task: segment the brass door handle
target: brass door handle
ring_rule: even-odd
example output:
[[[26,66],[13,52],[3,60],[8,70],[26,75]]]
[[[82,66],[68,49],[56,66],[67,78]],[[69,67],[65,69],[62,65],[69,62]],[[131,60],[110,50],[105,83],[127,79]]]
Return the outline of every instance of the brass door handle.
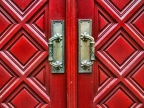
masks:
[[[95,58],[95,52],[94,43],[95,45],[94,38],[90,35],[92,34],[91,29],[92,31],[92,21],[91,19],[87,19],[85,20],[81,19],[80,21],[79,19],[79,25],[78,23],[79,27],[79,73],[91,73],[92,69],[92,66],[94,62]]]
[[[94,43],[95,45],[94,38],[91,36],[86,32],[84,32],[83,34],[82,32],[80,39],[81,37],[81,41],[82,40],[85,42],[89,40],[90,40],[90,61],[86,60],[82,60],[81,63],[81,67],[85,69],[89,67],[93,64],[94,59],[95,61],[94,51],[95,53]]]
[[[53,47],[53,41],[60,42],[62,39],[62,35],[58,33],[57,32],[54,36],[49,39],[49,44],[48,42],[49,50],[49,58],[48,59],[50,63],[55,69],[60,70],[58,69],[62,68],[62,62],[60,61],[54,61],[53,54],[53,49],[54,45]]]
[[[48,43],[49,49],[49,53],[48,62],[49,60],[51,67],[52,65],[52,73],[64,73],[64,21],[57,20],[53,20],[55,21],[52,21],[52,34],[51,38],[50,38]]]

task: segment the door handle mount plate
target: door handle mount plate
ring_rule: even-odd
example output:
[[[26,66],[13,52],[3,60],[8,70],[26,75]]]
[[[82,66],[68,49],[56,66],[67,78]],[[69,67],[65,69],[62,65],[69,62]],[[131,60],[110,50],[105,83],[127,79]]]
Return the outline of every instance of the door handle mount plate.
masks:
[[[95,59],[94,52],[95,52],[94,45],[95,44],[94,39],[91,35],[92,35],[92,21],[91,19],[87,19],[85,20],[81,19],[78,21],[79,35],[79,47],[78,45],[79,49],[79,73],[91,73],[92,69],[92,65]]]
[[[64,21],[58,20],[53,20],[52,23],[52,31],[51,35],[52,34],[51,38],[50,38],[48,43],[49,49],[49,56],[48,61],[49,59],[50,64],[52,67],[52,73],[64,73]]]

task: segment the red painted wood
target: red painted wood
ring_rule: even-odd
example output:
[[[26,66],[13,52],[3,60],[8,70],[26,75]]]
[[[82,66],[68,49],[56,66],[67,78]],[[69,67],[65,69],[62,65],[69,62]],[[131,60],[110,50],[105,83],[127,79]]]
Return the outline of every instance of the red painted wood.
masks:
[[[17,107],[22,108],[28,107],[29,108],[35,107],[42,108],[96,108],[125,108],[129,107],[140,108],[144,108],[144,94],[143,96],[144,89],[143,80],[144,48],[143,35],[144,31],[143,23],[144,15],[143,10],[144,0],[48,0],[20,0],[0,0],[1,7],[0,20],[0,42],[0,90],[1,94],[0,103],[0,107],[5,108]],[[96,60],[93,66],[92,73],[90,74],[78,74],[78,29],[77,24],[78,19],[92,19],[92,35],[96,41],[95,47],[96,51]],[[65,57],[66,63],[65,70],[65,74],[51,74],[51,67],[47,61],[48,51],[47,41],[51,36],[51,20],[65,20],[65,32],[66,36],[65,49]]]
[[[66,74],[50,74],[50,91],[51,103],[51,107],[54,108],[66,108],[67,106],[67,98],[66,83]],[[65,16],[66,18],[66,12],[65,14],[66,8],[66,1],[64,0],[50,0],[49,3],[49,7],[50,11],[48,12],[50,12],[49,16],[50,20],[49,19],[50,23],[52,20],[64,20],[65,24],[66,27]],[[65,69],[65,73],[67,73],[66,67]],[[64,63],[67,64],[67,62]],[[50,27],[51,29],[51,24]],[[66,39],[66,34],[65,37]]]
[[[10,1],[1,0],[0,3],[1,4],[0,11],[1,11],[0,16],[0,39],[1,37],[0,44],[0,102],[0,108],[10,108],[14,107],[19,108],[35,108],[33,107],[42,108],[66,108],[67,104],[66,83],[66,74],[51,74],[51,67],[48,61],[48,46],[47,44],[48,40],[51,36],[51,24],[50,26],[52,20],[65,20],[65,0],[59,0],[55,1],[51,0],[8,0]]]
[[[93,83],[94,85],[94,78],[93,80],[94,72],[90,73],[92,74],[78,74],[78,108],[91,108],[93,105],[93,97],[94,93],[93,95],[94,91],[93,93],[94,86]],[[80,19],[92,19],[92,25],[94,22],[93,23],[94,19],[93,21],[94,15],[94,1],[92,0],[78,0],[77,8],[78,12],[77,10],[77,16],[78,14],[77,20]],[[93,32],[92,35],[94,34]],[[78,37],[77,38],[78,40]]]
[[[67,76],[67,108],[77,108],[77,69],[78,65],[77,60],[77,38],[78,40],[77,35],[77,13],[76,15],[77,10],[76,6],[77,6],[76,0],[66,0],[66,64],[67,62],[66,66],[67,72],[66,70]]]
[[[131,107],[142,108],[144,107],[143,94],[143,85],[142,81],[144,81],[141,77],[144,77],[142,72],[143,70],[144,47],[143,38],[143,7],[144,1],[136,0],[137,1],[125,0],[97,0],[93,1],[89,0],[90,1],[84,0],[78,0],[77,8],[78,12],[77,13],[78,19],[86,19],[90,18],[93,22],[93,36],[96,40],[95,48],[96,50],[96,60],[94,66],[93,64],[93,69],[92,74],[78,74],[78,85],[77,83],[78,89],[78,108],[126,108]]]

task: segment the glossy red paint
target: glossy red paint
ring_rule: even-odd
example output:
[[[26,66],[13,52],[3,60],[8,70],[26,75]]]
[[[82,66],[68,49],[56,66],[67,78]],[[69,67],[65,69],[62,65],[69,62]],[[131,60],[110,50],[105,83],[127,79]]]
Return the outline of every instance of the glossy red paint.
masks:
[[[143,7],[144,1],[136,0],[137,1],[125,0],[77,0],[77,19],[92,19],[93,27],[92,31],[92,35],[95,39],[96,43],[95,45],[96,53],[95,51],[96,59],[95,63],[93,66],[93,70],[91,74],[78,74],[78,80],[77,84],[78,90],[77,97],[78,95],[78,108],[123,108],[134,107],[139,108],[137,107],[144,108],[143,94],[142,93],[143,89],[142,78],[143,76],[142,69],[143,71],[144,57],[143,26],[142,28],[143,20]]]
[[[48,62],[48,46],[47,44],[48,40],[51,36],[51,24],[50,26],[52,20],[65,20],[65,9],[66,7],[65,0],[55,0],[57,1],[49,0],[10,0],[8,1],[4,0],[0,2],[1,5],[0,10],[1,10],[0,17],[0,39],[1,37],[0,44],[0,98],[0,108],[9,108],[13,107],[20,108],[35,108],[33,107],[42,108],[67,108],[66,79],[66,74],[51,74],[51,67]]]
[[[0,108],[9,108],[13,107],[22,108],[35,108],[33,107],[42,108],[126,108],[130,107],[137,108],[144,108],[144,94],[143,96],[144,86],[143,80],[144,74],[144,43],[143,39],[144,28],[143,24],[144,14],[144,0],[0,0],[1,7],[0,20],[0,42],[0,97]],[[95,51],[96,61],[95,61],[92,69],[92,73],[88,74],[78,74],[78,19],[92,19],[92,35],[96,41],[95,46]],[[51,74],[51,67],[48,62],[48,48],[47,44],[48,40],[51,36],[51,20],[65,20],[65,73],[63,74]]]

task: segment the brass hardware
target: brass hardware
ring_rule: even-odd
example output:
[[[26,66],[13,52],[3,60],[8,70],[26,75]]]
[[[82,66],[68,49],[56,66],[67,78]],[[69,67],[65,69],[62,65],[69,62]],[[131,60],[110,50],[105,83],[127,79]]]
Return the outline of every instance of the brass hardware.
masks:
[[[94,39],[91,35],[91,28],[92,30],[91,22],[93,21],[89,20],[79,20],[79,73],[89,73],[91,72],[91,68],[93,63],[95,59],[95,55],[94,54],[95,50],[94,45],[95,44]]]
[[[48,44],[49,48],[49,57],[48,59],[50,63],[52,66],[52,73],[64,73],[64,22],[62,21],[52,21],[52,36],[49,40]]]

